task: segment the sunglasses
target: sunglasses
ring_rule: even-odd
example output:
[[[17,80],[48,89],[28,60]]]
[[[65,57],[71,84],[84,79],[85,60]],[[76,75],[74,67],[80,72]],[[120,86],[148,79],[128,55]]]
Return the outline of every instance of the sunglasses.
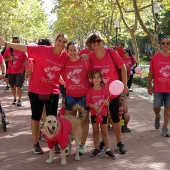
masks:
[[[123,52],[125,54],[128,52]]]
[[[169,45],[170,43],[168,42],[163,42],[160,44],[165,45]]]
[[[95,44],[97,41],[98,45],[102,40],[98,39],[96,40],[92,40],[92,42],[90,43]]]

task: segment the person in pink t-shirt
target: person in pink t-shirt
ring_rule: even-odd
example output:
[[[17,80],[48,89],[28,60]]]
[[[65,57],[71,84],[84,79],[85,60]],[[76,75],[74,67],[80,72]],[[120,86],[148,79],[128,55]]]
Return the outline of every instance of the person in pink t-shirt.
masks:
[[[8,61],[8,67],[7,71],[9,79],[9,83],[12,90],[12,92],[14,99],[12,103],[14,105],[21,106],[22,100],[21,102],[22,92],[22,87],[24,82],[25,74],[24,69],[25,71],[25,66],[27,62],[27,58],[26,53],[15,49],[14,50],[11,48],[7,48],[4,54],[4,59],[7,63]],[[13,37],[13,43],[20,43],[19,37]],[[18,95],[18,99],[17,101],[17,97]]]
[[[109,96],[108,89],[107,91],[104,87],[104,84],[102,80],[102,76],[100,71],[96,70],[94,70],[91,75],[91,79],[93,83],[93,87],[89,89],[86,95],[86,106],[90,107],[91,119],[93,130],[93,139],[95,147],[95,148],[92,154],[90,155],[93,157],[98,155],[102,153],[101,152],[99,146],[99,125],[100,125],[102,137],[105,144],[106,148],[105,156],[111,158],[115,158],[115,155],[111,152],[110,147],[110,145],[108,135],[108,124],[107,126],[108,119],[107,115],[109,103]],[[100,116],[101,118],[100,123],[98,119]]]
[[[137,63],[135,59],[132,55],[131,51],[129,49],[125,49],[124,53],[124,57],[122,59],[124,60],[127,71],[127,85],[130,90],[132,84],[133,78],[133,71],[132,69],[137,66]]]
[[[115,49],[118,53],[121,58],[123,58],[124,57],[125,45],[122,43],[119,44],[119,46],[117,46],[112,43],[111,44]]]
[[[116,68],[118,68],[121,70],[121,74],[122,82],[124,85],[124,90],[125,96],[128,92],[127,83],[127,74],[125,65],[123,60],[113,49],[109,49],[104,47],[104,39],[100,34],[96,33],[90,35],[90,45],[93,50],[89,55],[90,60],[94,70],[98,70],[101,71],[104,83],[107,89],[108,89],[111,82],[115,80],[118,80],[119,78],[118,72]],[[110,112],[113,123],[113,127],[117,140],[117,149],[120,154],[125,154],[126,152],[124,145],[122,142],[122,137],[120,120],[119,115],[119,96],[115,96],[111,95],[111,101],[109,107]]]
[[[6,67],[5,62],[2,55],[1,54],[0,52],[0,67],[2,72],[0,76],[0,80],[4,78],[5,78],[6,72]]]
[[[66,62],[62,75],[65,82],[66,92],[65,100],[65,104],[66,114],[76,114],[72,112],[72,109],[75,104],[79,104],[83,107],[84,107],[87,113],[87,117],[85,121],[82,122],[83,131],[83,135],[81,141],[80,149],[79,150],[80,154],[84,154],[85,150],[85,143],[88,135],[89,127],[88,119],[89,115],[88,108],[86,108],[86,94],[90,87],[91,87],[88,76],[92,72],[92,68],[91,64],[89,60],[81,60],[83,59],[78,56],[78,51],[77,44],[73,42],[69,42],[67,46],[67,52],[69,56],[69,57]]]
[[[34,153],[43,153],[43,151],[40,146],[38,141],[39,139],[40,120],[42,116],[42,112],[44,104],[45,104],[46,110],[47,115],[52,115],[56,116],[57,114],[58,105],[60,89],[59,91],[59,81],[60,75],[63,69],[67,59],[67,54],[64,50],[68,39],[66,35],[64,34],[58,34],[55,40],[55,46],[46,46],[42,45],[36,46],[29,46],[13,43],[6,42],[3,38],[4,37],[0,37],[0,45],[8,47],[25,52],[27,52],[29,57],[34,59],[34,68],[31,76],[29,85],[28,89],[29,95],[29,99],[30,101],[32,114],[31,119],[31,127],[34,145],[33,148]]]
[[[162,134],[166,137],[170,137],[170,134],[167,128],[170,116],[170,37],[164,37],[161,41],[161,46],[162,50],[154,55],[151,60],[150,64],[150,68],[148,76],[148,92],[151,96],[154,93],[153,109],[156,117],[155,116],[155,121],[154,125],[156,129],[159,129],[160,125],[160,121],[161,117],[160,113],[161,111],[161,107],[164,106],[164,122],[162,130]]]

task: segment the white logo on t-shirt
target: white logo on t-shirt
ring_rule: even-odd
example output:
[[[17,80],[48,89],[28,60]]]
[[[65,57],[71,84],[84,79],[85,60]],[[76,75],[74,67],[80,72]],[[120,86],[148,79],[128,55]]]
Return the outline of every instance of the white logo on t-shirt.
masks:
[[[169,78],[170,74],[170,65],[166,65],[166,66],[161,68],[160,71],[160,72],[163,76],[165,78]]]
[[[50,67],[44,68],[44,72],[47,73],[48,78],[51,80],[55,79],[55,75],[56,71],[59,71],[60,69],[60,68],[56,66],[54,66]]]
[[[73,69],[75,70],[71,71],[67,74],[67,78],[72,80],[75,84],[79,84],[81,80],[80,76],[79,75],[80,72],[82,72],[82,69]]]

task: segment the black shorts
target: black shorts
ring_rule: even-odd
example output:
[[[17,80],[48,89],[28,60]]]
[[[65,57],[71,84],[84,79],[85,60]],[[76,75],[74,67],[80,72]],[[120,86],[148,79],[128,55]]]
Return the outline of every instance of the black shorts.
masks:
[[[10,86],[13,87],[22,87],[24,82],[24,73],[19,73],[17,74],[8,74]]]
[[[119,123],[120,122],[119,111],[119,96],[115,98],[110,100],[109,108],[111,117],[114,124],[115,123]]]
[[[101,124],[107,124],[108,122],[108,116],[102,116],[103,118],[103,120]],[[95,118],[97,117],[95,116],[91,116],[91,123],[96,123]]]
[[[34,120],[39,121],[41,119],[42,115],[42,113],[44,105],[45,103],[46,112],[47,116],[50,115],[52,115],[57,116],[58,106],[59,98],[59,94],[50,94],[50,100],[45,100],[47,101],[41,100],[38,99],[39,94],[34,93],[30,92],[28,93],[31,106],[32,114],[31,119]]]
[[[64,85],[59,85],[61,94],[64,99],[66,95],[66,87],[65,89]]]

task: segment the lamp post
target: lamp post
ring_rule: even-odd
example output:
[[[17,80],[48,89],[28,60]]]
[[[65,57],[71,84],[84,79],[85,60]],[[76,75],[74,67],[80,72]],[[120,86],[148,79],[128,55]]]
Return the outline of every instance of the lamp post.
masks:
[[[116,33],[116,46],[117,44],[117,40],[118,32],[119,24],[118,20],[115,20],[114,25],[115,23]]]
[[[160,4],[157,2],[155,2],[153,8],[154,6],[154,11],[156,19],[158,19],[158,14],[160,11]],[[157,25],[155,21],[155,23],[155,31],[156,33],[156,29]]]

